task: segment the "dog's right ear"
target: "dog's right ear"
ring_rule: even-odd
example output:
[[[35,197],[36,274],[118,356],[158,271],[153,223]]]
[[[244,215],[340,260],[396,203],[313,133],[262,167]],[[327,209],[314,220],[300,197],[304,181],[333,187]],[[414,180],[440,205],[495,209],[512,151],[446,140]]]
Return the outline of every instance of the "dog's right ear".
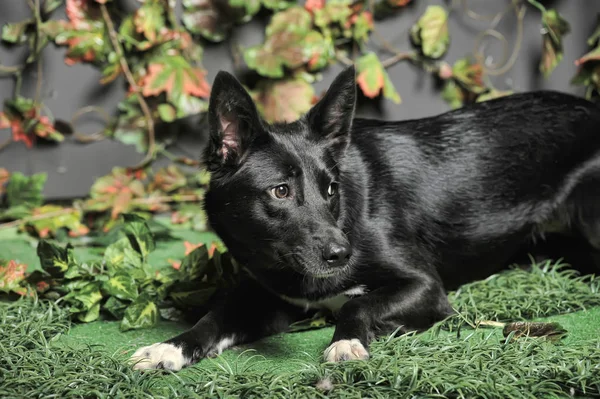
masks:
[[[214,172],[223,167],[234,167],[238,165],[251,143],[262,130],[262,124],[255,105],[249,94],[235,77],[228,72],[220,71],[215,78],[211,92],[208,113],[208,120],[210,135],[208,145],[205,152],[205,160],[208,171]]]

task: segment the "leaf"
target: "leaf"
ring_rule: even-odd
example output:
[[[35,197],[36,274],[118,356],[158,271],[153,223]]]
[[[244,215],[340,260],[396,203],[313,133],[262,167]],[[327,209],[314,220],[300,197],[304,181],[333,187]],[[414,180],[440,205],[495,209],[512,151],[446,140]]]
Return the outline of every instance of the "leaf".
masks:
[[[261,75],[266,77],[279,78],[284,76],[284,68],[295,69],[307,64],[310,70],[315,70],[323,67],[336,56],[332,39],[312,29],[312,21],[311,14],[302,7],[292,7],[285,11],[275,14],[266,29],[266,39],[263,44],[250,47],[244,50],[244,59],[249,68],[255,70]]]
[[[217,290],[216,286],[200,282],[201,283],[189,284],[179,284],[175,285],[173,290],[169,292],[169,296],[178,307],[183,308],[197,308],[207,304],[207,303]]]
[[[375,98],[382,92],[385,97],[397,103],[401,103],[401,99],[389,77],[376,54],[372,52],[368,52],[357,60],[356,66],[357,68],[357,82],[363,93],[370,98]]]
[[[86,322],[90,322],[95,320],[99,317],[100,303],[102,299],[102,295],[99,287],[99,283],[93,282],[88,282],[70,291],[63,299],[72,305],[70,309],[71,313],[76,314],[79,321]]]
[[[325,7],[325,0],[306,0],[304,6],[304,8],[308,11],[312,13],[313,11],[321,9]]]
[[[145,298],[139,298],[135,302],[128,306],[125,310],[123,318],[120,325],[120,331],[126,331],[136,329],[151,327],[157,323],[158,319],[158,310],[155,303]]]
[[[3,168],[0,168],[0,197],[4,194],[5,190],[5,186],[8,181],[9,181],[10,177],[10,173],[7,169]]]
[[[208,250],[205,245],[201,245],[186,255],[181,264],[178,275],[180,281],[195,281],[201,279],[206,274],[209,264],[209,255]]]
[[[446,52],[448,48],[450,40],[448,30],[448,16],[446,11],[443,7],[435,5],[429,5],[425,12],[411,29],[411,37],[414,44],[420,47],[423,54],[428,57],[433,59],[437,59],[443,56]]]
[[[599,46],[587,53],[583,56],[576,60],[575,63],[577,66],[581,66],[586,63],[590,61],[600,61],[600,44]]]
[[[102,308],[109,312],[115,318],[120,320],[123,318],[125,309],[127,308],[127,304],[120,300],[116,298],[111,296],[104,304]]]
[[[441,95],[444,100],[449,104],[452,109],[456,109],[462,107],[466,101],[466,97],[464,91],[453,79],[450,79],[445,82]]]
[[[570,27],[567,21],[563,19],[561,15],[554,9],[551,9],[543,13],[542,18],[542,23],[544,30],[543,38],[542,57],[539,68],[545,77],[548,77],[563,58],[562,37],[570,32]]]
[[[252,95],[262,116],[269,122],[291,122],[296,120],[310,109],[313,103],[314,89],[310,84],[300,79],[274,81],[268,80],[260,81]]]
[[[260,10],[261,0],[231,0],[227,1],[209,0],[184,0],[182,20],[185,27],[192,33],[201,35],[206,39],[215,42],[220,42],[226,38],[229,32],[235,23],[242,22],[246,22]]]
[[[165,8],[160,2],[151,0],[146,0],[139,9],[135,11],[133,22],[138,33],[142,33],[150,42],[156,42],[157,38],[166,27],[166,23],[164,14]]]
[[[6,187],[6,196],[9,207],[22,206],[31,208],[33,207],[40,206],[43,202],[43,197],[42,192],[48,176],[44,173],[35,174],[28,177],[19,172],[14,172],[11,177]]]
[[[491,90],[478,96],[476,102],[482,102],[502,97],[510,95],[514,93],[514,92],[510,90],[504,91],[497,90],[495,89],[491,89]]]
[[[559,323],[537,322],[512,322],[505,325],[503,329],[503,335],[507,337],[512,333],[513,335],[513,339],[517,339],[521,337],[542,337],[554,342],[559,340],[565,337],[568,331],[562,327]]]
[[[479,94],[483,92],[487,89],[483,81],[483,68],[481,64],[469,58],[465,57],[456,61],[452,69],[452,75],[464,88],[471,92]]]
[[[12,131],[13,141],[23,141],[29,147],[31,147],[36,137],[40,137],[47,140],[60,142],[64,140],[64,136],[55,129],[48,117],[41,115],[42,104],[34,102],[34,100],[17,96],[12,99],[4,101],[4,110],[0,122],[2,127],[11,127]]]
[[[32,209],[31,216],[38,216],[43,215],[56,214],[56,216],[48,217],[41,219],[28,221],[26,225],[32,227],[38,234],[40,238],[45,238],[51,235],[55,237],[59,230],[64,228],[69,230],[69,236],[74,237],[87,234],[89,230],[86,226],[81,223],[82,215],[82,210],[75,208],[66,208],[56,205],[46,205]]]
[[[77,264],[74,257],[73,248],[69,243],[64,248],[45,240],[40,240],[37,247],[37,254],[39,258],[42,269],[54,278],[62,278],[70,267],[76,266]]]
[[[387,3],[392,6],[397,7],[403,7],[407,5],[412,1],[410,0],[387,0]]]
[[[324,312],[318,311],[310,318],[298,321],[291,324],[288,328],[287,332],[294,332],[305,331],[323,328],[332,325],[327,316]]]
[[[210,91],[210,87],[205,79],[205,71],[196,67],[192,67],[184,57],[178,55],[159,57],[149,64],[148,69],[148,73],[144,78],[141,85],[143,95],[147,97],[156,95],[165,92],[169,101],[175,101],[183,94],[191,95],[199,97],[208,98]]]
[[[27,30],[31,28],[35,21],[28,19],[15,23],[7,23],[2,27],[2,31],[1,38],[5,42],[13,44],[22,44],[27,42],[28,38],[27,33],[26,35]]]
[[[154,176],[154,179],[151,185],[151,190],[159,190],[166,193],[169,193],[183,187],[187,184],[187,180],[185,176],[181,171],[176,165],[169,165],[168,167],[159,169]]]
[[[361,43],[365,43],[368,41],[369,35],[372,30],[374,26],[373,20],[373,16],[369,11],[364,11],[354,15],[350,18],[349,22],[352,27],[352,36],[357,42]]]
[[[124,237],[110,245],[105,249],[103,260],[106,265],[108,274],[112,276],[122,272],[130,274],[134,276],[142,276],[145,274],[138,272],[142,270],[143,260],[141,254],[134,249],[127,237]]]
[[[177,117],[177,111],[172,105],[167,103],[159,104],[157,108],[159,115],[162,121],[166,122],[170,122],[174,121]]]
[[[118,273],[103,283],[102,290],[107,296],[115,297],[121,300],[135,300],[138,296],[138,284],[135,279],[131,275],[123,273]]]
[[[134,249],[141,255],[143,260],[146,261],[149,254],[151,252],[155,249],[155,244],[153,236],[145,220],[139,216],[132,214],[123,214],[123,218],[125,223],[123,231]]]
[[[85,209],[89,211],[103,211],[111,209],[111,217],[114,221],[120,214],[128,212],[134,208],[133,200],[145,196],[145,190],[144,185],[131,174],[126,172],[124,168],[113,168],[111,174],[97,179],[91,188],[90,197],[85,203]]]
[[[7,262],[0,260],[0,291],[7,293],[15,293],[21,295],[27,294],[27,288],[22,285],[26,277],[25,273],[27,269],[27,265],[11,260]]]

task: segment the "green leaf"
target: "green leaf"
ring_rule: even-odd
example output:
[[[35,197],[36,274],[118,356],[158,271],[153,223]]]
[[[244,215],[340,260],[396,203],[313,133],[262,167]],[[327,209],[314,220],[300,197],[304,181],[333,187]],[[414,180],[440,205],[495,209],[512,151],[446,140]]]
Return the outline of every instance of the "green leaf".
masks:
[[[191,283],[179,283],[173,286],[171,291],[169,293],[169,297],[179,308],[197,308],[207,304],[211,297],[213,296],[217,289],[216,285],[201,282]]]
[[[123,273],[119,273],[109,279],[103,283],[102,288],[103,292],[108,296],[115,297],[122,300],[135,300],[138,296],[138,288],[136,280],[131,275]]]
[[[100,308],[100,301],[99,301],[95,303],[89,308],[89,309],[84,312],[78,314],[77,317],[79,321],[86,323],[94,321],[98,319],[99,318]]]
[[[266,29],[266,41],[262,44],[244,49],[244,59],[249,68],[256,70],[261,76],[276,78],[284,77],[284,68],[294,69],[306,64],[311,71],[325,66],[335,55],[332,39],[312,29],[311,14],[302,7],[292,7],[285,11],[275,14]]]
[[[143,95],[147,97],[156,96],[164,92],[169,101],[176,103],[181,95],[192,95],[197,97],[208,98],[210,93],[210,87],[205,78],[207,73],[202,69],[191,65],[189,61],[182,56],[178,55],[171,55],[167,56],[161,56],[154,59],[149,63],[147,75],[144,78],[141,86]]]
[[[28,38],[26,34],[27,30],[33,25],[34,21],[29,19],[15,23],[7,23],[2,27],[2,31],[1,38],[4,42],[15,44],[22,44],[27,42]]]
[[[480,94],[477,98],[476,102],[482,102],[502,97],[510,95],[514,93],[514,92],[510,90],[506,91],[502,91],[494,89],[492,89],[486,93]]]
[[[171,122],[175,120],[177,116],[177,112],[175,108],[171,105],[167,103],[161,103],[157,108],[159,115],[161,119],[162,120],[166,122]]]
[[[443,99],[449,104],[452,109],[456,109],[462,107],[465,102],[465,97],[464,90],[452,79],[448,79],[445,83],[441,94]]]
[[[206,245],[202,245],[194,250],[185,257],[182,262],[179,270],[180,276],[180,281],[194,281],[198,280],[206,274],[209,264],[209,259],[208,250]]]
[[[134,249],[127,237],[124,237],[108,246],[104,254],[104,260],[109,275],[113,276],[121,272],[140,275],[134,271],[142,269],[143,261],[141,254]]]
[[[155,249],[155,244],[153,236],[144,218],[134,214],[123,214],[123,217],[125,224],[123,231],[134,249],[141,255],[143,260],[146,261],[149,253]]]
[[[357,82],[363,93],[370,98],[375,98],[382,92],[385,97],[397,103],[401,103],[401,99],[389,77],[376,54],[373,52],[368,52],[357,60],[356,66],[357,70]]]
[[[421,48],[423,54],[428,57],[434,59],[442,57],[446,52],[448,48],[450,40],[448,30],[448,15],[446,11],[442,6],[434,5],[429,5],[425,12],[411,29],[411,36],[413,43]]]
[[[43,201],[42,191],[46,182],[47,176],[45,173],[35,174],[29,177],[26,176],[19,172],[14,172],[12,175],[6,188],[6,192],[7,202],[10,207],[22,205],[29,207],[34,207],[42,205]]]
[[[77,264],[74,258],[73,247],[69,244],[67,244],[64,249],[57,245],[41,239],[37,248],[37,252],[42,269],[55,278],[62,278],[69,268]]]
[[[123,318],[125,310],[128,305],[124,302],[114,297],[109,297],[102,307],[104,310],[108,311],[111,315],[117,319],[121,320]]]
[[[556,67],[563,57],[562,37],[570,32],[570,27],[567,21],[563,19],[561,15],[556,10],[552,9],[543,13],[542,18],[542,22],[544,29],[543,40],[542,57],[539,68],[545,77],[548,77]]]
[[[121,331],[151,327],[157,323],[158,319],[158,310],[155,303],[145,298],[140,298],[126,308],[120,326]]]
[[[471,92],[478,94],[483,92],[487,89],[483,81],[483,69],[481,64],[467,56],[456,61],[452,68],[453,77],[466,89]]]
[[[290,80],[261,80],[252,94],[258,108],[265,120],[269,122],[293,122],[308,111],[309,111],[313,103],[314,93],[314,87],[302,79],[292,79]]]
[[[164,13],[165,10],[164,5],[157,1],[146,0],[143,4],[136,12],[133,21],[137,32],[142,34],[151,42],[155,42],[163,29],[165,29],[165,22],[166,24]]]

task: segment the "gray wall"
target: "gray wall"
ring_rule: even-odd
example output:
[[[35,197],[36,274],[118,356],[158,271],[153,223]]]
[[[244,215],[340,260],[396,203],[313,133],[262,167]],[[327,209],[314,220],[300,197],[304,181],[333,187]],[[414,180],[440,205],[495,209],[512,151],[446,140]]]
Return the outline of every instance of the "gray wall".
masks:
[[[25,173],[47,172],[49,176],[45,191],[47,197],[53,199],[69,198],[86,195],[95,179],[107,173],[115,166],[131,166],[143,157],[135,149],[110,140],[84,145],[67,140],[63,144],[27,149],[23,143],[14,143],[0,153],[0,167]],[[539,89],[553,89],[582,95],[584,90],[570,86],[569,81],[576,71],[573,61],[588,51],[585,41],[595,26],[600,7],[599,0],[564,0],[544,2],[550,7],[555,7],[571,24],[572,32],[566,36],[564,60],[546,81],[536,72],[541,52],[540,15],[536,9],[529,7],[525,21],[524,42],[516,63],[510,71],[494,81],[497,88],[524,91]],[[76,110],[86,105],[98,105],[113,113],[124,92],[122,80],[104,87],[98,84],[100,73],[89,65],[64,66],[64,49],[50,46],[43,53],[43,84],[42,97],[56,118],[69,121]],[[388,119],[403,119],[429,116],[448,110],[448,106],[441,98],[430,75],[407,63],[399,63],[387,71],[404,101],[398,105],[383,99],[361,104],[358,115]],[[378,30],[396,47],[402,49],[410,48],[408,29],[429,4],[442,4],[450,7],[450,2],[430,0],[413,0],[414,4],[393,17],[377,23]],[[460,4],[456,4],[450,20],[451,47],[445,59],[451,63],[473,50],[475,36],[488,25],[471,19],[460,10]],[[233,70],[229,43],[206,46],[203,63],[207,70],[209,83],[220,69]],[[172,152],[197,158],[199,146],[199,132],[193,129],[195,122],[192,117],[190,123],[172,127],[184,131]],[[29,15],[25,0],[0,0],[0,24],[19,21]],[[263,39],[264,21],[254,21],[237,29],[231,39],[242,45],[257,44]],[[511,1],[469,0],[468,5],[479,14],[494,14],[507,6]],[[508,14],[497,27],[513,45],[516,34],[516,20],[513,14]],[[0,46],[0,64],[17,65],[23,56],[23,51]],[[315,84],[316,92],[324,91],[343,66],[336,65],[323,72],[323,79]],[[88,117],[77,124],[78,131],[90,133],[102,127],[100,118]],[[35,89],[35,71],[27,71],[22,94],[31,96]],[[13,85],[11,79],[1,79],[0,84],[0,97],[2,101],[12,95]],[[500,44],[490,41],[491,45],[486,53],[493,57],[500,57],[502,52]],[[2,130],[0,134],[0,143],[9,137],[9,130]],[[56,17],[64,17],[64,10],[58,10]],[[385,52],[381,50],[382,58],[387,58]]]

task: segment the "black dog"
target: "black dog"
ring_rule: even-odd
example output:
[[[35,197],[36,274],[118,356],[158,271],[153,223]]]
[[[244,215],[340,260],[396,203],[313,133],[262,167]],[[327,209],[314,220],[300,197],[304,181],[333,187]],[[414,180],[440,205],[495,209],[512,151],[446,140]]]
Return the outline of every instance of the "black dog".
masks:
[[[215,79],[209,106],[210,137],[204,160],[212,178],[205,202],[210,224],[248,274],[236,290],[215,301],[210,310],[193,328],[168,341],[139,349],[134,355],[137,368],[161,368],[177,370],[232,345],[248,342],[283,331],[294,321],[305,317],[309,308],[330,308],[338,318],[334,336],[324,355],[327,361],[368,358],[367,346],[372,339],[401,327],[401,331],[424,330],[452,313],[445,291],[470,280],[483,278],[503,268],[524,245],[551,232],[566,232],[583,241],[590,253],[600,250],[600,108],[586,100],[554,92],[533,92],[487,101],[430,118],[400,122],[354,119],[356,88],[354,67],[338,75],[323,99],[298,122],[270,125],[261,120],[249,95],[233,76],[221,71]]]

